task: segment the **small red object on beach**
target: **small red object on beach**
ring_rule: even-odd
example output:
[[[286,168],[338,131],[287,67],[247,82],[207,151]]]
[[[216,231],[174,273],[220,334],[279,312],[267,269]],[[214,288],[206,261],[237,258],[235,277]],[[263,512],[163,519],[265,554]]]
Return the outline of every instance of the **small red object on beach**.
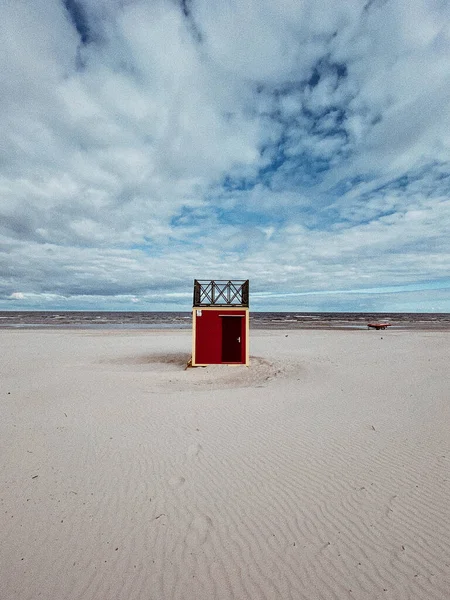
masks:
[[[368,327],[369,329],[384,330],[388,327],[391,326],[391,323],[368,323]]]

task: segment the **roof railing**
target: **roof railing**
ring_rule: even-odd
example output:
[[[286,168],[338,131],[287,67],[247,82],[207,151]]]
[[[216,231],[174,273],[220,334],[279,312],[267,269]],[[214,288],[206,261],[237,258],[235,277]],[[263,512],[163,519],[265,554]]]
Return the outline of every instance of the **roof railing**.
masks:
[[[249,280],[194,280],[193,307],[212,306],[238,306],[249,307]]]

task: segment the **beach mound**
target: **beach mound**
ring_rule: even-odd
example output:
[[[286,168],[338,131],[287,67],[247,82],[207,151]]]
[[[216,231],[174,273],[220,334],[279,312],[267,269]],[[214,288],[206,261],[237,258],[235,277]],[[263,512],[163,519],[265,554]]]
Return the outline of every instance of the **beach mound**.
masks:
[[[262,387],[274,378],[286,376],[293,369],[279,361],[274,362],[257,356],[250,356],[250,366],[238,365],[209,365],[205,367],[191,367],[189,363],[191,354],[178,352],[168,353],[155,352],[136,355],[129,355],[109,360],[99,360],[100,364],[104,366],[111,365],[128,372],[135,370],[152,374],[151,384],[153,393],[166,392],[174,392],[189,389],[206,389],[215,390],[244,387]]]

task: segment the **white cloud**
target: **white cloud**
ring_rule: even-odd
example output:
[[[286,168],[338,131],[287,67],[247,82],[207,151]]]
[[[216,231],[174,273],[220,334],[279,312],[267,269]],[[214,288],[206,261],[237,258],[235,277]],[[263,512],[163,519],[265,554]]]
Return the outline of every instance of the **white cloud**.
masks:
[[[7,0],[0,8],[0,27],[6,59],[0,69],[0,132],[3,150],[0,165],[0,295],[6,308],[22,302],[51,304],[58,296],[67,305],[90,304],[150,305],[167,293],[184,309],[182,296],[195,278],[250,277],[255,289],[335,290],[448,278],[449,247],[450,111],[447,100],[450,86],[450,8],[445,4],[422,0],[362,3],[355,1],[330,6],[329,2],[284,0],[247,2],[194,0],[184,7],[171,0],[72,0],[80,12],[70,14],[62,1],[26,0],[18,3]]]

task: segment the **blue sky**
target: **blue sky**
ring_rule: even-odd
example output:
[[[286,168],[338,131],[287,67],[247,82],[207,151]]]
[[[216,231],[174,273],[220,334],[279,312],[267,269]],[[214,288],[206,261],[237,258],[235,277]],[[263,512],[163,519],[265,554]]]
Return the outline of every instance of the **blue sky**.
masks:
[[[380,0],[331,3],[325,0],[60,0],[6,0],[0,3],[0,87],[0,310],[190,310],[193,279],[250,279],[252,310],[450,312],[450,3],[437,0]]]

